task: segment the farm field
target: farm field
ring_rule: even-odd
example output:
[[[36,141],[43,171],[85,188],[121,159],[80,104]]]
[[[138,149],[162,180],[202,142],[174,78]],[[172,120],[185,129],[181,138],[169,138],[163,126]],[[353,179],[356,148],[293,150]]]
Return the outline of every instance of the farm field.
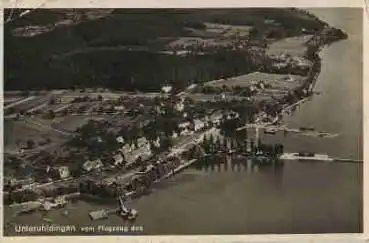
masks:
[[[51,143],[47,145],[49,146],[55,143],[61,142],[65,140],[65,138],[61,136],[56,132],[51,129],[46,129],[39,127],[35,126],[34,124],[23,121],[14,121],[4,120],[4,152],[12,154],[19,152],[19,148],[26,143],[27,140],[32,140],[35,144],[35,148],[40,149],[44,146],[39,144],[44,143],[47,139],[51,139]]]
[[[58,117],[54,119],[52,124],[51,125],[53,128],[60,129],[70,132],[74,132],[77,128],[87,123],[90,118],[91,120],[91,117],[89,116],[65,116],[63,117]]]
[[[305,45],[305,43],[313,36],[311,35],[303,35],[305,36],[300,36],[287,38],[281,39],[283,40],[276,41],[270,44],[266,51],[267,56],[268,55],[277,55],[288,54],[292,56],[300,57],[304,56],[307,49]]]
[[[228,46],[232,45],[232,41],[228,39],[226,40],[211,38],[205,39],[197,37],[181,37],[167,45],[171,48],[180,47],[187,48],[191,46],[202,46],[206,47],[211,46],[215,47],[216,46]]]
[[[248,37],[249,33],[253,27],[249,26],[242,26],[219,24],[206,22],[208,23],[204,23],[205,27],[204,29],[185,28],[186,30],[191,32],[195,37],[179,37],[175,40],[169,43],[168,46],[172,48],[175,47],[184,47],[201,45],[206,46],[225,46],[232,45],[232,40],[229,39],[229,37]]]
[[[305,77],[297,75],[274,74],[258,72],[254,72],[249,74],[238,76],[226,79],[217,80],[208,82],[204,84],[205,86],[220,87],[224,85],[231,87],[239,86],[243,87],[247,87],[262,81],[266,84],[271,84],[271,89],[276,90],[291,90],[300,86],[305,81]]]

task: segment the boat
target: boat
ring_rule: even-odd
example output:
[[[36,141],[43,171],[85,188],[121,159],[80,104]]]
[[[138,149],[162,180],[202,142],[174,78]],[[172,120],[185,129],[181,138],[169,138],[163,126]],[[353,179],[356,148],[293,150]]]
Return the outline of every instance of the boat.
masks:
[[[100,210],[89,212],[89,216],[91,220],[95,220],[104,219],[108,217],[108,214],[106,210],[102,209]]]
[[[52,219],[45,217],[44,216],[43,221],[50,223],[54,222],[53,221]]]

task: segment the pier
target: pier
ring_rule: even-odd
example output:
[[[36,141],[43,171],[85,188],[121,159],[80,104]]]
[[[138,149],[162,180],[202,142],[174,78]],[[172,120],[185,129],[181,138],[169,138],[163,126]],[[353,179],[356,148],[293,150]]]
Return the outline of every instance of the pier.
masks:
[[[138,214],[136,210],[129,207],[124,203],[124,199],[127,195],[123,196],[119,196],[118,198],[119,206],[115,208],[109,209],[102,209],[94,211],[89,212],[89,216],[91,220],[96,220],[105,219],[109,217],[111,215],[118,215],[124,218],[125,219],[132,220],[136,218]]]
[[[294,160],[311,161],[330,162],[334,162],[353,163],[363,163],[363,160],[353,159],[337,158],[329,157],[328,155],[324,154],[317,154],[305,156],[306,155],[301,155],[298,153],[283,153],[279,158],[279,159],[284,160]]]
[[[325,138],[333,138],[339,136],[339,134],[337,133],[331,133],[319,131],[317,131],[313,129],[309,130],[305,130],[300,128],[289,128],[285,125],[279,125],[259,124],[254,124],[252,123],[236,129],[238,131],[249,128],[255,128],[256,130],[263,129],[265,130],[263,131],[271,131],[275,132],[279,131],[292,133],[296,133],[307,136],[311,136]]]
[[[329,157],[328,155],[322,154],[309,155],[307,156],[299,155],[299,153],[285,153],[280,156],[281,161],[282,160],[306,160],[323,161],[334,161],[334,159]]]

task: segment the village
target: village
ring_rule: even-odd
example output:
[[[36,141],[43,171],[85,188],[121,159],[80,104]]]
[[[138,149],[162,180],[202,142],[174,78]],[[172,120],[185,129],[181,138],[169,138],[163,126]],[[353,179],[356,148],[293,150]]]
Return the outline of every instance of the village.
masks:
[[[254,97],[273,87],[265,85],[265,81],[254,78],[250,85],[245,87],[254,91],[245,99],[240,96],[236,99],[225,88],[221,92],[209,94],[213,97],[206,99],[198,94],[199,90],[196,83],[179,92],[173,92],[171,85],[163,86],[161,93],[138,93],[114,92],[107,90],[93,90],[53,91],[46,94],[34,94],[6,105],[5,110],[7,119],[17,124],[42,131],[45,135],[41,136],[44,140],[29,139],[16,142],[16,146],[12,148],[6,158],[5,166],[9,168],[5,178],[5,202],[9,204],[21,204],[19,213],[42,208],[47,211],[54,207],[59,207],[67,203],[64,197],[96,197],[115,198],[121,195],[135,197],[148,192],[152,186],[200,160],[217,161],[213,156],[222,157],[222,153],[231,155],[235,153],[250,158],[259,165],[281,165],[278,158],[283,152],[283,145],[264,145],[258,138],[248,137],[245,131],[238,132],[237,129],[248,123],[277,124],[279,111],[311,93],[304,91],[300,95],[287,93],[291,99],[282,98],[278,103],[272,100],[257,103]],[[275,83],[278,79],[293,83],[292,76],[286,76],[282,78],[275,76]],[[94,215],[93,218],[103,217]]]
[[[104,88],[83,88],[22,91],[6,91],[4,99],[4,121],[6,125],[4,171],[4,203],[19,207],[19,214],[41,208],[47,211],[67,203],[67,199],[76,197],[120,199],[120,210],[133,219],[137,213],[124,208],[122,198],[139,196],[148,192],[157,183],[200,161],[206,164],[220,160],[224,163],[230,157],[241,159],[241,164],[250,160],[256,165],[278,166],[282,164],[280,158],[295,158],[304,154],[283,157],[283,144],[265,144],[260,140],[258,127],[279,126],[281,116],[312,95],[316,79],[320,72],[320,58],[317,53],[321,46],[343,37],[339,34],[333,38],[327,26],[321,33],[314,35],[303,29],[302,36],[283,39],[264,46],[263,52],[258,46],[254,51],[257,59],[262,52],[263,62],[257,71],[242,74],[238,72],[205,82],[194,81],[181,83],[165,82],[157,92],[127,91]],[[169,55],[179,55],[184,50],[192,55],[201,55],[205,48],[214,48],[215,43],[183,38],[169,43]],[[241,37],[243,32],[249,34],[250,28],[233,27],[206,23],[208,31],[225,35],[230,31]],[[246,128],[250,123],[257,126],[255,136],[249,136]],[[296,128],[283,131],[303,133],[312,129]],[[229,44],[244,49],[243,43],[237,42]]]

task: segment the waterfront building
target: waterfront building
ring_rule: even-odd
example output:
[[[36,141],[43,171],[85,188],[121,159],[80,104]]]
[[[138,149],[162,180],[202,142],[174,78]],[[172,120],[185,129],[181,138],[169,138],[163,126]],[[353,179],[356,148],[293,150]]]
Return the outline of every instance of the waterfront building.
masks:
[[[205,122],[199,119],[195,119],[194,121],[193,119],[194,129],[196,131],[198,131],[204,128],[205,126]]]
[[[96,169],[100,168],[104,165],[103,164],[100,159],[96,159],[98,160],[91,161],[89,160],[84,163],[82,167],[83,167],[84,170],[88,172],[93,170]]]

